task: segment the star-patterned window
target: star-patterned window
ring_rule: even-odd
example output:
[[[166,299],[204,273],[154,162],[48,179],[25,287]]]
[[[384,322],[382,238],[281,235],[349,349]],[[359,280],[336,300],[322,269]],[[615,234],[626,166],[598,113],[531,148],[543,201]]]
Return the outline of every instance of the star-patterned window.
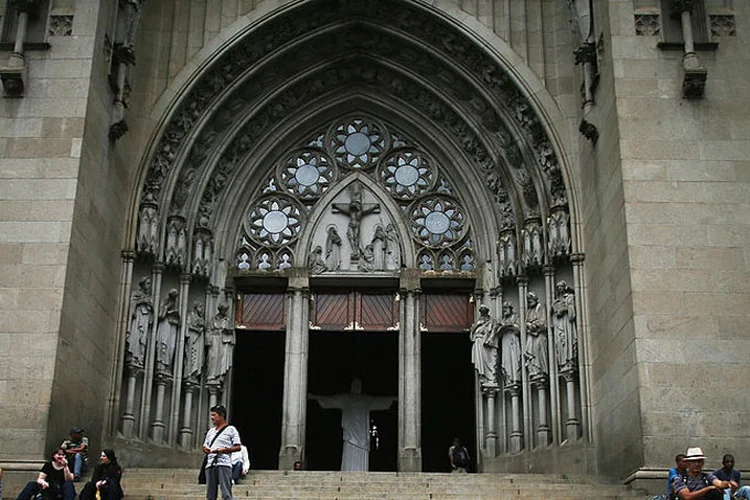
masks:
[[[370,119],[353,118],[342,123],[336,124],[329,130],[327,143],[329,150],[334,157],[337,163],[343,167],[356,170],[368,170],[374,167],[380,158],[389,146],[388,136],[383,126],[374,120]]]
[[[430,160],[424,155],[418,152],[406,149],[402,149],[390,154],[382,163],[380,169],[380,180],[395,199],[413,199],[431,189],[435,176]]]
[[[456,202],[448,197],[438,196],[431,196],[420,199],[413,204],[410,210],[411,228],[416,239],[424,245],[430,247],[440,247],[449,246],[459,241],[463,235],[465,219],[463,212]]]
[[[324,193],[331,185],[337,176],[335,169],[328,158],[322,151],[315,149],[303,149],[292,154],[279,166],[278,175],[280,185],[284,186],[288,192],[304,200],[316,199]]]
[[[278,194],[262,196],[250,210],[247,216],[247,229],[250,236],[260,242],[274,246],[284,245],[296,239],[300,231],[302,210],[291,197]]]

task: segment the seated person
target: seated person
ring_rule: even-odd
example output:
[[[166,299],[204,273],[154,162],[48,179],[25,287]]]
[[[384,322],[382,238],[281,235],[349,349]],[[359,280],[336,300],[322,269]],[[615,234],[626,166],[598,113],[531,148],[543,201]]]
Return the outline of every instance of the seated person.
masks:
[[[69,468],[65,450],[60,447],[53,449],[51,460],[43,465],[37,477],[36,481],[29,482],[19,495],[16,500],[30,500],[40,494],[43,500],[74,500],[76,495],[73,481],[74,477]]]
[[[725,490],[724,495],[725,500],[728,500],[732,498],[732,494],[734,494],[734,498],[739,498],[750,499],[750,486],[741,486],[741,475],[739,470],[733,469],[734,463],[734,457],[730,454],[725,454],[722,460],[722,468],[717,469],[714,474],[718,479],[729,482],[731,486],[730,488]]]
[[[250,466],[250,462],[247,448],[242,444],[240,451],[233,452],[231,455],[232,471],[232,478],[233,484],[237,483],[241,477],[247,476]]]
[[[82,500],[95,500],[98,490],[101,500],[119,500],[123,498],[124,494],[120,484],[122,474],[122,470],[117,461],[114,450],[108,449],[104,449],[100,456],[100,462],[95,468],[93,472],[92,480],[86,484],[79,497]]]
[[[73,467],[74,481],[79,481],[81,476],[87,468],[88,464],[88,438],[83,436],[84,431],[81,427],[75,426],[70,429],[70,439],[65,439],[61,445],[68,455],[68,460],[73,463]]]
[[[678,475],[686,475],[686,463],[684,454],[679,454],[675,456],[675,467],[670,469],[668,479],[666,500],[667,499],[671,500],[677,496],[672,494],[672,485],[674,478]]]
[[[673,479],[672,488],[678,499],[683,500],[705,499],[708,500],[723,500],[723,490],[730,487],[730,483],[719,479],[713,474],[708,474],[701,472],[705,461],[705,457],[701,448],[688,448],[685,459],[687,466],[687,472],[684,474],[679,474]]]

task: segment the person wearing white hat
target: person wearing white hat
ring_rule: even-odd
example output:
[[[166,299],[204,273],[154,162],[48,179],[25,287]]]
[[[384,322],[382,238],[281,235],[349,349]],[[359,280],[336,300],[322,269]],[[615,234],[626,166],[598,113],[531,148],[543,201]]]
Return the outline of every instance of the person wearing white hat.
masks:
[[[688,448],[685,459],[687,466],[687,473],[678,475],[674,478],[672,491],[677,498],[683,500],[703,499],[710,500],[723,500],[724,495],[723,490],[731,487],[730,482],[718,479],[713,473],[709,474],[701,472],[705,461],[705,457],[700,447],[693,448]]]

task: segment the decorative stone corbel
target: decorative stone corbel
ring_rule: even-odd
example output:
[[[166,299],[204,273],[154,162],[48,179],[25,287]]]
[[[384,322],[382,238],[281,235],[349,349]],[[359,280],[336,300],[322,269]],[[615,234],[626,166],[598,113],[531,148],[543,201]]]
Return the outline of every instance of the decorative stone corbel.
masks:
[[[697,54],[695,51],[695,44],[692,29],[692,13],[696,0],[672,0],[671,7],[673,16],[680,18],[681,22],[684,44],[683,67],[684,71],[683,86],[683,97],[690,99],[703,98],[705,93],[705,86],[707,78],[707,70],[701,65]]]
[[[29,16],[35,14],[42,0],[15,0],[15,6],[18,12],[18,20],[14,48],[5,66],[0,67],[0,79],[2,83],[5,97],[22,97],[25,89],[28,76],[28,68],[25,61],[24,50],[24,44],[27,33],[27,28]]]
[[[595,146],[599,137],[599,133],[597,127],[593,124],[584,119],[580,122],[579,132],[586,138],[592,142]]]

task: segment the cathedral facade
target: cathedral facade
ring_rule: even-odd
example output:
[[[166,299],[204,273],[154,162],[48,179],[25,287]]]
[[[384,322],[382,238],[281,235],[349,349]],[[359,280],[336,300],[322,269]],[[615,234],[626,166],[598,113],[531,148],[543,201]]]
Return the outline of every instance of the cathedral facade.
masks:
[[[370,470],[444,471],[451,438],[458,436],[468,446],[480,472],[544,472],[606,474],[631,483],[661,477],[677,452],[700,445],[713,462],[731,452],[740,464],[750,461],[746,424],[750,309],[750,91],[750,4],[737,0],[161,0],[43,0],[2,4],[2,114],[0,118],[0,396],[0,462],[18,470],[33,469],[74,423],[85,428],[93,446],[110,445],[132,466],[183,466],[198,462],[209,406],[224,403],[261,469],[290,469],[297,460],[316,470],[337,469],[341,454],[339,417],[315,404],[310,395],[336,395],[360,378],[364,394],[396,399],[391,408],[370,412]]]

